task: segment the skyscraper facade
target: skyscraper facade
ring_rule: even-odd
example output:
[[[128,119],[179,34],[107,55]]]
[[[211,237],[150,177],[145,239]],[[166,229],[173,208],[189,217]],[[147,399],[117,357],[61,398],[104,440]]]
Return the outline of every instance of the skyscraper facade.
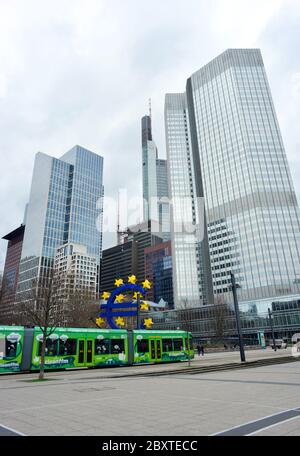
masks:
[[[151,232],[151,222],[147,221],[137,225],[127,228],[126,233],[124,231],[123,243],[105,250],[104,249],[101,264],[101,292],[106,291],[112,291],[115,287],[114,283],[116,278],[121,278],[125,281],[130,275],[134,274],[136,277],[138,282],[141,283],[145,280],[145,250],[149,247],[153,246],[162,242],[161,238]]]
[[[36,155],[29,201],[26,214],[26,226],[21,258],[18,290],[20,294],[31,289],[32,281],[47,275],[53,266],[58,247],[69,242],[85,246],[88,255],[95,257],[99,268],[102,245],[102,225],[103,167],[103,157],[79,146],[75,146],[59,160],[42,153]]]
[[[4,236],[3,239],[8,241],[7,251],[6,256],[1,289],[0,316],[0,320],[2,324],[10,324],[14,323],[15,305],[14,307],[19,273],[19,267],[22,249],[24,235],[25,225],[22,224],[21,226]]]
[[[174,308],[173,295],[172,266],[171,241],[160,243],[145,249],[145,277],[152,283],[152,287],[146,292],[146,299],[153,302],[158,303],[162,301],[166,305],[168,309]]]
[[[186,94],[167,94],[165,100],[165,122],[167,157],[170,197],[172,201],[171,210],[171,230],[173,265],[174,304],[176,308],[183,307],[195,307],[207,304],[213,300],[212,293],[212,286],[208,253],[204,246],[207,240],[196,228],[201,222],[197,202],[196,170],[193,158],[192,141],[189,123]],[[195,226],[195,231],[185,230],[183,224],[187,221]]]
[[[126,281],[131,274],[138,276],[138,244],[133,240],[131,240],[104,250],[102,254],[101,267],[100,292],[112,292],[115,288],[115,280],[121,278]]]
[[[158,227],[151,227],[155,231],[159,231],[165,241],[170,239],[170,224],[169,205],[167,200],[169,195],[168,188],[167,165],[166,160],[158,158],[158,153],[156,145],[152,138],[152,130],[151,117],[147,115],[142,118],[141,127],[142,125],[142,151],[143,173],[143,196],[144,204],[143,211],[144,221],[152,220],[153,221],[158,222]]]
[[[162,242],[162,239],[159,235],[159,233],[153,233],[151,230],[151,220],[143,223],[128,227],[125,242],[132,241],[137,242],[137,274],[136,272],[137,281],[141,283],[145,278],[145,249],[149,247],[157,244]]]
[[[158,158],[158,153],[156,145],[152,139],[151,120],[151,116],[144,116],[142,119],[142,151],[143,173],[143,199],[144,205],[143,212],[145,221],[153,219],[158,221],[157,204],[153,205],[153,201],[157,196],[157,181],[156,162]]]
[[[234,273],[240,286],[239,297],[241,301],[254,300],[300,293],[300,222],[299,209],[261,53],[259,49],[229,49],[190,77],[187,82],[185,97],[187,102],[188,126],[193,142],[194,163],[198,159],[200,163],[201,180],[205,199],[214,294],[225,300],[231,300],[229,271]]]
[[[57,249],[54,265],[55,270],[59,276],[65,277],[63,285],[66,292],[65,296],[74,295],[78,292],[85,291],[85,296],[91,299],[96,299],[97,285],[97,263],[96,258],[87,254],[87,248],[88,247],[72,243],[67,243]]]

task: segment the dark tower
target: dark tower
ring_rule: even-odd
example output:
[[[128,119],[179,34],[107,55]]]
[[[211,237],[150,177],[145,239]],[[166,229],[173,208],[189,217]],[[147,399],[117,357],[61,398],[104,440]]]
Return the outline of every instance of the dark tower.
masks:
[[[141,121],[142,133],[142,146],[143,148],[147,146],[147,142],[148,140],[152,141],[152,134],[151,121],[151,117],[148,115],[143,116]]]

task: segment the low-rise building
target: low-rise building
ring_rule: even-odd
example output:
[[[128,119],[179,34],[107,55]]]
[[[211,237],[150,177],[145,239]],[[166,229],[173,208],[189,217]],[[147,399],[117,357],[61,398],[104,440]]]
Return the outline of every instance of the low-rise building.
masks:
[[[55,270],[61,278],[67,288],[70,292],[79,291],[83,291],[88,293],[92,299],[96,299],[97,283],[97,262],[95,257],[88,255],[86,246],[72,243],[68,243],[58,248],[55,259]]]
[[[153,329],[164,330],[180,329],[192,332],[194,341],[200,341],[208,343],[234,341],[237,345],[238,339],[236,324],[236,320],[233,302],[227,303],[221,301],[217,304],[198,307],[163,311],[157,311],[149,312],[148,316],[153,319]],[[272,298],[239,303],[242,333],[245,344],[256,345],[259,343],[258,336],[259,331],[263,333],[266,340],[272,339],[272,331],[268,308],[272,313],[273,325],[275,338],[284,338],[291,342],[293,335],[300,332],[300,295],[291,296],[287,295],[273,302]]]

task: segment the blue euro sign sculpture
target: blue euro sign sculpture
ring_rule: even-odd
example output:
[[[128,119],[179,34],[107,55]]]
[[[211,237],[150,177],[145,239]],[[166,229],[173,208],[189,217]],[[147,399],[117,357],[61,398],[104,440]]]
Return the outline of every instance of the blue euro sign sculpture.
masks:
[[[119,303],[115,303],[116,296],[124,292],[128,291],[137,292],[141,295],[145,294],[146,290],[138,284],[127,283],[120,286],[115,289],[110,295],[108,299],[106,304],[101,305],[100,317],[105,318],[112,329],[120,329],[120,327],[115,323],[114,318],[119,317],[124,317],[137,316],[138,308],[137,310],[138,301],[132,301]],[[145,329],[144,323],[142,321],[139,329]]]

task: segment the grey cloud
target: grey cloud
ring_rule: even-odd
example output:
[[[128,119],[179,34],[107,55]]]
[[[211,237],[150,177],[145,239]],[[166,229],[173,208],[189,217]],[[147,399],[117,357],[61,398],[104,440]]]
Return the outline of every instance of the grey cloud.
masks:
[[[300,201],[300,144],[299,129],[300,107],[300,62],[299,57],[300,36],[299,32],[300,14],[300,9],[295,6],[295,2],[288,1],[283,3],[282,7],[267,26],[261,35],[259,42],[261,46],[275,106],[292,175],[295,188],[299,203]]]
[[[108,2],[99,0],[79,1],[55,0],[48,2],[15,0],[14,2],[0,2],[0,63],[5,83],[0,88],[0,143],[1,165],[0,196],[1,217],[0,234],[4,235],[22,222],[24,205],[28,199],[35,152],[40,151],[58,157],[75,144],[80,144],[104,156],[104,183],[107,196],[116,196],[118,188],[126,186],[131,195],[141,194],[140,118],[147,112],[148,97],[152,97],[154,134],[161,156],[165,155],[163,110],[165,93],[183,91],[188,76],[228,47],[233,47],[232,38],[219,33],[212,25],[220,2],[170,0],[145,2],[134,0]],[[299,103],[292,99],[288,105],[284,95],[291,82],[292,75],[300,71],[297,56],[296,6],[291,2],[267,23],[257,42],[250,44],[262,49],[294,179],[299,181],[300,170],[298,157],[299,139],[298,131]],[[0,243],[0,270],[6,247],[6,240]],[[234,45],[239,47],[239,36],[235,36]]]

